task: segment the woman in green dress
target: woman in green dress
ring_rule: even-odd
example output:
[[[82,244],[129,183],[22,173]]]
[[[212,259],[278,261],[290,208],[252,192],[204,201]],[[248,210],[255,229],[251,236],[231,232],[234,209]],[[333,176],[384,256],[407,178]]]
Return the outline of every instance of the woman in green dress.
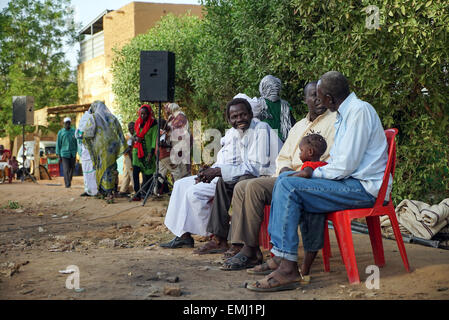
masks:
[[[146,194],[151,183],[156,166],[154,153],[156,146],[158,131],[158,126],[152,109],[149,105],[145,104],[140,107],[139,112],[138,111],[139,116],[135,123],[135,141],[133,146],[132,155],[134,189],[136,193],[133,198],[134,201],[140,201]],[[142,185],[146,187],[141,191],[139,193],[140,187],[140,173],[142,173],[143,177]]]
[[[86,145],[90,154],[96,174],[96,180],[98,188],[98,192],[105,197],[108,202],[113,202],[114,194],[117,188],[118,181],[117,160],[127,147],[120,123],[114,115],[109,110],[103,102],[99,101],[95,101],[91,106],[88,111],[93,117],[94,121],[89,122],[86,126],[85,131],[94,133],[91,135],[85,134],[83,141]]]

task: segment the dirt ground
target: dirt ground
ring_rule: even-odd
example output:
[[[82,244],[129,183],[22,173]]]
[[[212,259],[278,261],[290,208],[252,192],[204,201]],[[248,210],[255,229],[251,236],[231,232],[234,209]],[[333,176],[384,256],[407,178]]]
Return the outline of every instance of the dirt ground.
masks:
[[[374,264],[368,235],[354,233],[354,240],[361,284],[349,285],[332,229],[331,234],[332,253],[330,273],[324,273],[321,252],[317,257],[312,269],[312,283],[296,290],[274,293],[255,293],[244,288],[246,281],[261,278],[242,271],[220,271],[221,254],[194,256],[191,249],[166,250],[159,247],[158,243],[171,239],[173,235],[162,225],[169,197],[148,201],[144,207],[142,203],[130,202],[124,198],[117,199],[116,203],[108,204],[103,200],[78,196],[83,192],[82,177],[75,177],[72,188],[64,189],[62,177],[51,180],[42,180],[37,183],[15,181],[11,184],[0,184],[0,300],[68,300],[124,299],[129,300],[169,300],[176,299],[199,300],[404,300],[449,299],[449,250],[431,248],[413,244],[405,244],[411,267],[411,273],[405,272],[395,241],[384,239],[386,265],[380,269],[379,289],[368,289],[365,282],[371,273],[365,273],[366,267]],[[69,266],[77,266],[79,271],[79,290],[66,288],[66,282],[75,283],[66,279],[74,275],[60,273]],[[205,239],[196,236],[195,247],[202,245]],[[302,260],[303,253],[300,247],[299,254]]]

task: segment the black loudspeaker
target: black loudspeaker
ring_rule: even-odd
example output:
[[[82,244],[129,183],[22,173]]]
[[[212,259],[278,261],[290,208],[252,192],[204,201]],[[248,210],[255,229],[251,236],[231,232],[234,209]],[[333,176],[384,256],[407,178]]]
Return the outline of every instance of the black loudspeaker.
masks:
[[[34,125],[34,97],[30,96],[13,96],[12,102],[13,104],[13,124],[22,125]]]
[[[140,101],[151,102],[174,102],[175,86],[175,54],[168,51],[140,51]]]

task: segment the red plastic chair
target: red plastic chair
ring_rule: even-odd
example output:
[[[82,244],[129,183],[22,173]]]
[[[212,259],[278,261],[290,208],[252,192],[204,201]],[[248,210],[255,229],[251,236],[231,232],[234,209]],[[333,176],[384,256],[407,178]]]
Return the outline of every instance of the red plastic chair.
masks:
[[[385,215],[389,216],[400,253],[405,267],[408,272],[410,271],[408,259],[396,216],[395,210],[390,195],[390,199],[387,205],[383,205],[387,189],[390,172],[393,177],[394,175],[396,160],[396,150],[395,137],[398,132],[396,128],[385,130],[387,141],[389,147],[387,164],[381,187],[375,204],[373,208],[367,208],[338,211],[328,214],[325,222],[324,245],[322,252],[325,271],[329,272],[330,268],[329,257],[331,256],[331,252],[328,228],[328,220],[333,222],[335,232],[342,259],[346,267],[350,284],[360,283],[352,237],[351,222],[352,219],[365,217],[367,222],[375,263],[380,267],[384,266],[385,262],[379,216]],[[271,249],[270,238],[267,230],[269,221],[270,206],[266,205],[264,211],[264,220],[262,224],[259,239],[261,245],[265,249]]]
[[[271,249],[270,238],[268,231],[268,227],[270,211],[271,207],[270,205],[265,205],[264,210],[264,218],[261,224],[259,235],[259,243],[264,249],[269,250]]]
[[[349,281],[352,284],[360,283],[359,275],[356,261],[351,228],[351,221],[352,219],[365,217],[368,228],[375,264],[380,267],[384,266],[385,262],[380,223],[380,216],[388,215],[392,226],[398,247],[406,270],[410,271],[408,259],[397,219],[394,206],[391,199],[391,193],[388,205],[383,205],[387,189],[390,174],[394,176],[396,160],[396,150],[395,137],[398,132],[396,128],[385,130],[387,141],[389,147],[387,164],[382,183],[376,202],[372,208],[355,209],[338,211],[327,214],[325,225],[323,255],[325,271],[330,272],[329,256],[330,250],[330,244],[328,230],[328,220],[332,221],[341,255],[346,268]]]

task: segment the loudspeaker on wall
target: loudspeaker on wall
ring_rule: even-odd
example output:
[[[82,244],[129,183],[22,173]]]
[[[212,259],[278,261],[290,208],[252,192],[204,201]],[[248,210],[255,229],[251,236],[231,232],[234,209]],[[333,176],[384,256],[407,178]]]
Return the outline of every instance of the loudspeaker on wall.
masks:
[[[141,51],[140,56],[140,101],[153,102],[174,102],[175,86],[175,55],[173,52],[165,51]]]

